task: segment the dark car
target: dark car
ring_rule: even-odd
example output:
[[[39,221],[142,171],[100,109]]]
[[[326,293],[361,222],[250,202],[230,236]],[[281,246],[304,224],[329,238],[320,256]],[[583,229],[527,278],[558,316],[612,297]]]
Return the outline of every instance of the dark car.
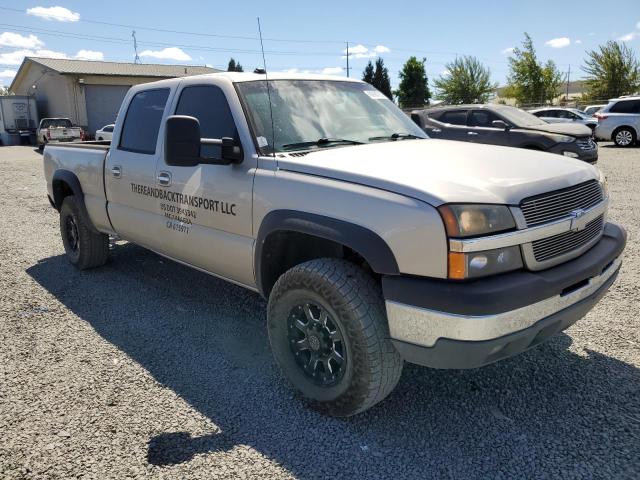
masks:
[[[598,156],[597,144],[593,141],[591,129],[584,125],[569,123],[548,123],[533,115],[517,108],[503,105],[461,105],[411,111],[411,117],[430,137],[435,138],[540,150],[580,159],[589,163],[596,163]]]

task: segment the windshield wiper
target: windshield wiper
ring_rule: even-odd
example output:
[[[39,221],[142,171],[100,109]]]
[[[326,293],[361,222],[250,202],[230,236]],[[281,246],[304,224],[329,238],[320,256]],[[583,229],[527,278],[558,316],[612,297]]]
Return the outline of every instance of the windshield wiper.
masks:
[[[371,141],[378,140],[382,140],[389,139],[395,141],[401,139],[422,139],[425,137],[421,137],[413,134],[405,133],[394,133],[389,135],[383,136],[378,136],[370,137],[369,140]]]
[[[311,147],[315,146],[320,147],[329,145],[334,144],[348,144],[352,145],[363,144],[363,142],[358,141],[354,140],[337,138],[321,138],[315,141],[311,141],[292,143],[283,145],[282,148],[288,149],[293,148],[300,148]]]

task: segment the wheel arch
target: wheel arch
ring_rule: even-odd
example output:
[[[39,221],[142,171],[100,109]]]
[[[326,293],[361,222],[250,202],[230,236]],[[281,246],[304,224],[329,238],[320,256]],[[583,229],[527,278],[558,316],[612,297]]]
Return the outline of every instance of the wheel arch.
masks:
[[[320,257],[351,258],[361,260],[376,274],[395,275],[399,274],[399,268],[395,257],[391,249],[379,235],[363,226],[321,215],[292,210],[277,210],[271,212],[264,217],[257,236],[254,254],[254,266],[256,282],[259,291],[266,299],[280,275],[290,268],[300,263]]]
[[[611,136],[612,141],[614,140],[616,133],[622,129],[627,129],[631,130],[634,134],[636,138],[636,141],[639,137],[639,133],[637,129],[634,126],[625,124],[624,125],[620,125],[613,130]]]
[[[99,233],[93,224],[87,211],[84,200],[84,194],[79,180],[75,174],[68,170],[60,169],[55,171],[52,177],[52,187],[53,199],[50,199],[55,209],[60,211],[63,202],[66,197],[72,195],[76,198],[78,204],[79,212],[88,227],[95,233]]]

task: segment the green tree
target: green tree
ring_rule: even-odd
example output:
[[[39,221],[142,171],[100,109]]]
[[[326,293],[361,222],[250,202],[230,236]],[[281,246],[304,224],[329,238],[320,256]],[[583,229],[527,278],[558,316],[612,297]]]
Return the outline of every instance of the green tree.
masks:
[[[234,58],[231,58],[228,64],[227,72],[244,72],[243,68],[239,62],[236,62]]]
[[[419,61],[414,55],[407,60],[399,74],[401,81],[398,90],[394,93],[397,95],[400,106],[404,108],[420,107],[428,104],[431,97],[431,93],[428,87],[428,80],[425,69],[426,57]]]
[[[589,51],[582,69],[587,75],[586,81],[587,89],[585,97],[592,99],[606,99],[618,97],[622,95],[636,93],[640,88],[640,63],[634,51],[624,44],[613,41],[609,41],[603,45],[599,45],[598,50]]]
[[[552,59],[544,65],[538,60],[531,37],[525,32],[525,39],[522,44],[522,48],[514,48],[513,56],[509,58],[510,72],[507,78],[507,86],[504,91],[504,96],[514,98],[519,105],[551,102],[558,95],[562,81],[562,76]]]
[[[454,62],[446,64],[447,72],[433,83],[438,91],[436,97],[450,104],[481,103],[486,103],[491,93],[497,88],[497,84],[491,82],[491,77],[490,70],[483,65],[477,58],[470,56],[458,57]]]
[[[362,80],[367,83],[372,84],[373,84],[374,73],[374,69],[373,64],[369,61],[363,72]]]
[[[9,94],[8,87],[7,87],[0,85],[0,96],[10,95]]]
[[[390,99],[392,100],[393,96],[388,70],[384,65],[382,58],[377,58],[375,66],[375,71],[373,77],[372,85],[378,89],[382,93]]]

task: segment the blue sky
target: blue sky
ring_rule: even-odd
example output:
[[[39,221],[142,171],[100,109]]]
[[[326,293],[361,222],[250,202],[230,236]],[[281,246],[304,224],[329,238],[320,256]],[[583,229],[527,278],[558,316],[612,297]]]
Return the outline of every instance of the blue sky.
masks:
[[[495,81],[503,85],[508,69],[509,49],[521,43],[525,30],[532,36],[540,59],[554,59],[562,72],[571,67],[572,79],[579,78],[585,52],[608,40],[622,40],[640,53],[640,5],[637,0],[617,0],[614,10],[625,15],[607,13],[601,0],[563,1],[452,1],[448,2],[358,1],[272,1],[212,2],[184,0],[166,5],[159,1],[137,0],[122,1],[60,0],[45,2],[37,0],[0,0],[0,84],[9,85],[24,55],[58,56],[116,61],[133,61],[132,26],[136,27],[139,50],[143,63],[176,63],[208,65],[224,69],[231,55],[249,71],[262,64],[257,37],[256,15],[261,18],[268,67],[270,71],[298,70],[346,75],[345,46],[350,41],[352,76],[360,76],[368,59],[381,55],[389,69],[394,87],[398,82],[398,71],[410,55],[427,58],[427,72],[431,81],[445,70],[445,64],[459,55],[476,55],[490,68]],[[159,30],[197,33],[173,33]]]

